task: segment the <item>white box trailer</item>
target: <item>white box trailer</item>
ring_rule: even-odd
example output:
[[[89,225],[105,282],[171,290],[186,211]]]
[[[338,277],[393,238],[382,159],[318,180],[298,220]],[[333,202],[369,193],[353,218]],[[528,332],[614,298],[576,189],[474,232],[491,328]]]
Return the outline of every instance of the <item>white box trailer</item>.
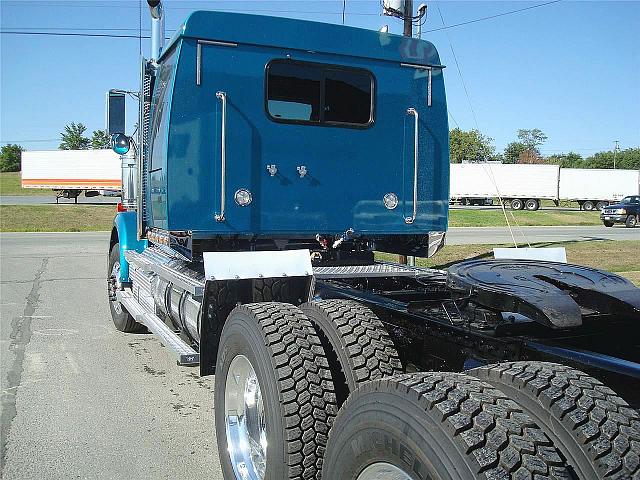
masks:
[[[461,200],[463,204],[472,203],[480,199],[498,197],[511,204],[511,208],[518,209],[538,210],[541,199],[558,200],[559,165],[517,164],[471,163],[473,164],[451,164],[450,179],[450,198]]]
[[[110,150],[66,150],[44,151],[26,151],[22,153],[22,188],[53,189],[58,197],[75,198],[83,191],[94,192],[102,190],[121,190],[121,162],[119,156]]]
[[[564,200],[576,201],[586,210],[601,209],[609,203],[617,201],[626,196],[640,194],[640,170],[586,169],[564,168],[560,170],[559,199]]]

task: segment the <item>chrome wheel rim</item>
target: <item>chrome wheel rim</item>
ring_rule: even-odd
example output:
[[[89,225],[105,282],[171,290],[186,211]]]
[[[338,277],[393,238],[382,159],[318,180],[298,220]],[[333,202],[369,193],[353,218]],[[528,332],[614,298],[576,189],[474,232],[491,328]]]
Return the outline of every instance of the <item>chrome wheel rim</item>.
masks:
[[[117,301],[116,292],[121,289],[120,274],[120,263],[116,261],[112,267],[111,273],[108,280],[108,293],[115,312],[118,314],[122,313],[122,307],[119,301]]]
[[[261,389],[254,368],[246,356],[238,354],[231,362],[226,378],[224,411],[227,446],[230,459],[236,478],[246,480],[261,480],[265,477],[267,443],[265,413]]]
[[[411,478],[408,474],[398,467],[392,464],[384,462],[377,462],[366,467],[359,475],[356,480],[411,480]]]

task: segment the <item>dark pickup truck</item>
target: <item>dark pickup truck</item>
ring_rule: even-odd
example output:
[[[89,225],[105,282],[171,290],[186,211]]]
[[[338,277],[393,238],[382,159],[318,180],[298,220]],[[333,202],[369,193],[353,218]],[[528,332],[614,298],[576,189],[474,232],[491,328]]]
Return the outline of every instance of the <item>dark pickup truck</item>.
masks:
[[[640,196],[636,195],[624,197],[619,203],[609,205],[602,209],[600,217],[606,227],[611,227],[616,223],[623,223],[630,228],[635,227],[640,219]]]

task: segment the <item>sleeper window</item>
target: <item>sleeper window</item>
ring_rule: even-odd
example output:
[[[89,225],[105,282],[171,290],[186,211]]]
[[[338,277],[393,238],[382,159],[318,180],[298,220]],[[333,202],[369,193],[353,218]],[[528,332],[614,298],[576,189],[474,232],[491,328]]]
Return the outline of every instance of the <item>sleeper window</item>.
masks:
[[[373,77],[369,72],[359,69],[345,68],[313,63],[275,60],[267,66],[267,93],[266,106],[269,116],[276,121],[292,123],[326,124],[354,126],[368,126],[373,120]]]

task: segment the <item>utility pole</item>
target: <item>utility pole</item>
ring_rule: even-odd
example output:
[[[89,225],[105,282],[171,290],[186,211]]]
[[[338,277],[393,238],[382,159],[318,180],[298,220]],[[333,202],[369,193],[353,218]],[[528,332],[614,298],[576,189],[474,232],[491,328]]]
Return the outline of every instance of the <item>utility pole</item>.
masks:
[[[403,35],[409,37],[413,37],[413,0],[405,0],[404,5],[404,30]]]
[[[617,152],[619,148],[619,141],[617,140],[613,142],[615,143],[614,150],[614,163],[613,168],[616,169],[616,162]]]

